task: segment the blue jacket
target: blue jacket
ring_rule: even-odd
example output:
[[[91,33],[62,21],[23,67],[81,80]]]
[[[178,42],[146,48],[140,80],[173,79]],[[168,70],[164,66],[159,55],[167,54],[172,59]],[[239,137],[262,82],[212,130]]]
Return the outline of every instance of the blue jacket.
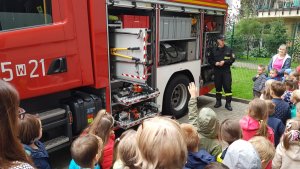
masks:
[[[43,143],[39,141],[35,141],[34,144],[39,148],[37,149],[33,149],[28,145],[23,144],[25,151],[32,159],[37,169],[51,169],[51,167],[49,163],[49,156],[47,152]]]
[[[285,130],[285,126],[280,119],[276,118],[272,116],[269,116],[268,121],[268,126],[270,126],[273,130],[274,131],[274,135],[275,147],[277,147],[277,145],[278,145],[280,141],[280,137],[281,137]]]
[[[202,149],[201,149],[197,152],[188,152],[188,157],[187,162],[184,167],[184,169],[202,169],[207,165],[212,162],[215,162],[215,157],[209,154],[206,150]]]
[[[279,119],[285,124],[286,124],[286,121],[291,118],[290,108],[289,104],[280,98],[273,98],[272,101],[276,105],[275,107],[275,111],[273,115],[275,117]]]
[[[283,64],[280,71],[278,71],[278,75],[282,77],[284,74],[285,69],[290,69],[291,67],[291,58],[287,53],[284,59]],[[274,62],[278,55],[279,54],[277,54],[273,56],[269,63],[268,67],[268,71],[270,71],[273,67]]]
[[[84,169],[82,168],[78,165],[77,166],[76,162],[72,159],[69,165],[69,169]],[[98,164],[93,168],[96,169],[101,169],[99,165]]]

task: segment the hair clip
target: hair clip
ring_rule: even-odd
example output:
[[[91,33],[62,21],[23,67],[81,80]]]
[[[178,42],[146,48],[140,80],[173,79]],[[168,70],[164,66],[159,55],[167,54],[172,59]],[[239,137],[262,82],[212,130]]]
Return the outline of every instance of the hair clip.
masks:
[[[292,122],[288,122],[286,125],[286,129],[290,129],[292,126]]]

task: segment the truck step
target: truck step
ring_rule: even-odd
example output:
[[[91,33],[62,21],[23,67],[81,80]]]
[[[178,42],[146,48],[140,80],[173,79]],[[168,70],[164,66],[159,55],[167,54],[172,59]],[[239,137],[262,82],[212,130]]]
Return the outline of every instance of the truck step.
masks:
[[[39,116],[41,120],[42,124],[46,124],[52,122],[57,121],[57,120],[65,118],[66,114],[66,110],[61,108],[58,108],[54,109],[40,113]]]
[[[68,137],[64,136],[60,136],[58,137],[48,141],[44,142],[46,149],[47,150],[51,149],[58,146],[69,142],[70,141]]]

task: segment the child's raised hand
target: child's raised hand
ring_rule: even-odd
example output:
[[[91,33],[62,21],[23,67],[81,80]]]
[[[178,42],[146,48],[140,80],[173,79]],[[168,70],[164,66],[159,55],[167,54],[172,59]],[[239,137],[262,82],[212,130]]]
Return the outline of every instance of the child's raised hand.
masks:
[[[199,96],[198,88],[196,86],[194,82],[190,82],[192,83],[189,83],[188,89],[191,96],[191,98],[195,98]]]

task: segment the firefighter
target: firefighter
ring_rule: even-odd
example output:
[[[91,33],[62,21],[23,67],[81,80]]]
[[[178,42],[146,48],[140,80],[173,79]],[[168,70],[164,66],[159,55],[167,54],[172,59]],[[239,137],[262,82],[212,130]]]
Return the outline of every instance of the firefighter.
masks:
[[[221,34],[217,37],[217,47],[213,49],[210,57],[209,61],[211,65],[214,65],[214,74],[215,72],[214,81],[216,89],[216,103],[213,107],[218,108],[222,106],[221,97],[222,99],[222,88],[224,89],[226,100],[225,108],[230,111],[232,111],[231,103],[232,97],[231,84],[232,86],[232,80],[230,67],[235,60],[234,55],[231,48],[230,48],[224,44],[225,36]]]

